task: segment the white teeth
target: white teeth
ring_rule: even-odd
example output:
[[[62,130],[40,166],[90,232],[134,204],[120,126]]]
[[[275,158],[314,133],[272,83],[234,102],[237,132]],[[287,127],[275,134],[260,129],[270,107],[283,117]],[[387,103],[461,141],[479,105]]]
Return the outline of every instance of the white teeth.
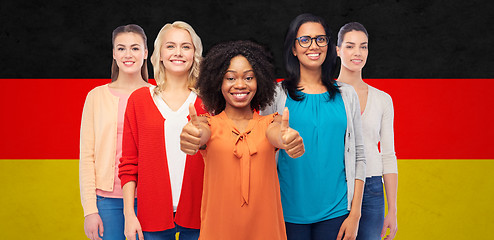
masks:
[[[133,64],[133,62],[124,62],[125,65],[129,65]]]
[[[182,63],[185,61],[176,60],[171,61],[174,63]]]
[[[319,54],[306,54],[310,57],[315,57],[319,56]]]
[[[353,62],[359,62],[359,63],[363,61],[361,60],[350,60]]]
[[[233,95],[238,97],[242,97],[248,95],[246,93],[242,93],[240,94],[233,94]]]

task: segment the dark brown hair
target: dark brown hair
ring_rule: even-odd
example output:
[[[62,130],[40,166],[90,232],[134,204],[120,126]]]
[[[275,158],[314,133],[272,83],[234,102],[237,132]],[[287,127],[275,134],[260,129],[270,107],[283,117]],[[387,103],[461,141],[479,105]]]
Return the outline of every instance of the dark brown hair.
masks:
[[[135,33],[140,35],[143,39],[145,49],[147,49],[147,38],[145,33],[143,29],[139,26],[135,24],[129,24],[127,25],[123,25],[116,28],[112,33],[112,47],[114,47],[115,38],[120,34],[123,33]],[[119,73],[119,68],[117,64],[115,59],[113,59],[111,70],[111,81],[113,82],[117,80]],[[147,63],[147,59],[144,59],[143,66],[142,64],[141,71],[141,75],[144,80],[144,81],[148,82],[149,75],[148,72]]]

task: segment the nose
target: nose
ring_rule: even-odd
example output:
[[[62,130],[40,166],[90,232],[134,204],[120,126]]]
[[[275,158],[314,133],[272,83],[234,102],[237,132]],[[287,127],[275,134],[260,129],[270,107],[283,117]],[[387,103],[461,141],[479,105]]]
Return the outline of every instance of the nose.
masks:
[[[132,54],[131,50],[126,50],[125,53],[125,55],[123,55],[127,58],[129,58],[133,55]]]
[[[316,42],[316,39],[314,38],[311,39],[311,45],[310,43],[309,49],[316,49],[320,47],[316,44],[315,40]]]
[[[175,50],[175,55],[177,56],[181,56],[182,50],[182,48],[180,47],[176,47]]]
[[[356,50],[355,50],[354,54],[357,56],[361,56],[361,48],[359,47],[355,47]]]
[[[238,89],[242,89],[246,88],[246,85],[244,79],[236,79],[234,85],[235,88]]]

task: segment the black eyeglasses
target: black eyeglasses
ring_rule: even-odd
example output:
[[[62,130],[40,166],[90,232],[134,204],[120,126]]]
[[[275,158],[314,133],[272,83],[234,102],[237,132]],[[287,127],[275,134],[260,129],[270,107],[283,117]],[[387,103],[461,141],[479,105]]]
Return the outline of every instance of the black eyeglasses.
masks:
[[[315,37],[305,36],[301,36],[294,39],[298,40],[299,45],[304,48],[308,48],[312,45],[312,40],[314,40],[315,38],[317,46],[322,47],[324,47],[328,45],[329,41],[329,37],[325,35],[319,35]]]

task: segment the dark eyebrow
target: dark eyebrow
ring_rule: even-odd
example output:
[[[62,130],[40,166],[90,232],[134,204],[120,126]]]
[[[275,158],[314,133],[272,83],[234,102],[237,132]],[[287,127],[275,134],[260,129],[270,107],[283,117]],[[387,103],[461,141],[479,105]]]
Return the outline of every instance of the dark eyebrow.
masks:
[[[355,45],[355,43],[351,42],[344,42],[347,44],[351,44]],[[368,42],[367,42],[363,42],[359,45],[368,44]]]

